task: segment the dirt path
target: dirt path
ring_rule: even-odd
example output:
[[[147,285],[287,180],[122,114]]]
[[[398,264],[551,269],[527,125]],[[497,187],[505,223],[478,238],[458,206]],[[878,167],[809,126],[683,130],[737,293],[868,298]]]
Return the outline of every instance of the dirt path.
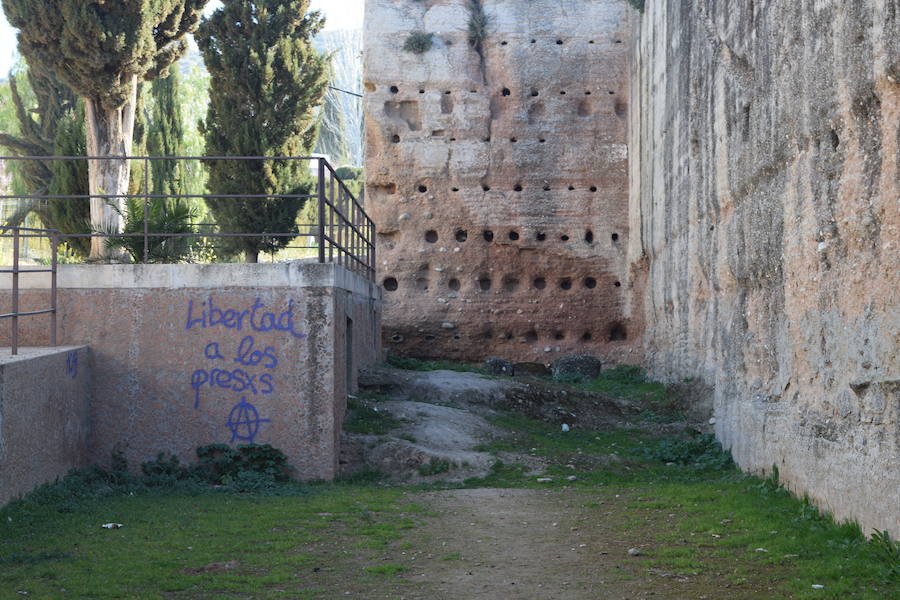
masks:
[[[410,495],[412,500],[427,505],[437,516],[409,537],[416,552],[411,558],[412,569],[403,577],[414,586],[404,588],[401,597],[408,599],[483,599],[538,600],[624,599],[751,598],[772,598],[761,590],[736,590],[713,577],[683,578],[652,570],[647,556],[631,556],[628,549],[641,547],[640,531],[634,531],[634,537],[621,535],[621,519],[630,518],[624,506],[630,499],[622,496],[574,489],[558,490],[527,490],[486,488],[449,491]]]

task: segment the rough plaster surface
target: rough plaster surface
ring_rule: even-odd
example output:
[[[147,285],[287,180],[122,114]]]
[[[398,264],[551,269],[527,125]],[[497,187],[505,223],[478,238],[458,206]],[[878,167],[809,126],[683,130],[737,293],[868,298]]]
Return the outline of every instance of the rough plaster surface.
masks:
[[[89,344],[93,359],[90,462],[107,463],[112,452],[121,449],[133,467],[156,456],[157,452],[173,452],[190,463],[198,446],[213,443],[268,443],[284,451],[302,479],[332,478],[336,473],[340,430],[348,391],[355,386],[356,369],[376,361],[380,344],[380,302],[376,286],[336,266],[294,263],[287,265],[205,265],[61,266],[59,278],[59,342]],[[47,318],[22,319],[22,343],[47,343]],[[23,279],[23,285],[31,281],[34,288],[22,290],[22,310],[48,303],[48,293],[40,281]]]
[[[468,43],[469,3],[465,0],[366,0],[365,60],[367,171],[367,208],[378,226],[379,282],[385,285],[385,345],[394,353],[416,356],[474,360],[493,355],[548,363],[561,354],[593,353],[614,361],[637,360],[642,317],[629,309],[637,280],[629,273],[626,250],[629,237],[626,140],[628,107],[627,58],[630,12],[624,1],[548,0],[483,0],[490,24],[481,59]],[[434,34],[432,49],[419,55],[401,49],[414,29]]]
[[[91,397],[91,358],[87,347],[73,347],[49,348],[20,347],[18,356],[12,356],[9,348],[0,349],[0,506],[39,485],[65,475],[69,469],[88,465],[88,443]]]
[[[632,90],[632,157],[631,174],[632,234],[629,248],[633,264],[650,266],[645,301],[647,358],[655,375],[674,381],[697,375],[713,386],[717,433],[744,469],[762,473],[777,464],[784,483],[839,518],[857,519],[867,533],[878,527],[900,536],[900,295],[900,222],[898,152],[900,113],[900,10],[896,1],[722,2],[651,1],[633,31]]]

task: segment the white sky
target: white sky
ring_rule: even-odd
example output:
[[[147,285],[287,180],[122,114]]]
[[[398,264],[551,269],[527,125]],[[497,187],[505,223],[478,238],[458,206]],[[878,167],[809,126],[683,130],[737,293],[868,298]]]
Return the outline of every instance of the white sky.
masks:
[[[364,0],[311,0],[313,10],[320,10],[327,16],[326,29],[361,29],[363,20],[363,8]],[[4,78],[13,64],[16,44],[16,30],[9,25],[2,10],[0,10],[0,78]],[[219,0],[211,0],[206,12],[213,10],[220,4]]]

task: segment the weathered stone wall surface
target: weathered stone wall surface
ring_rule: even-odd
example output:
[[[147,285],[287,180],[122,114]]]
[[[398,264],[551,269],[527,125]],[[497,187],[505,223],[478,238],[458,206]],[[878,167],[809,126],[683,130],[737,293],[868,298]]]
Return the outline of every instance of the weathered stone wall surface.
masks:
[[[76,340],[91,347],[93,371],[89,460],[105,465],[114,450],[122,450],[132,466],[155,457],[158,452],[172,452],[193,463],[197,446],[215,443],[267,443],[283,450],[301,479],[332,479],[338,470],[338,441],[348,393],[355,387],[355,369],[376,362],[380,350],[379,329],[380,302],[377,286],[334,264],[291,263],[275,265],[185,265],[61,266],[59,278],[59,341],[65,345]],[[33,275],[23,279],[22,310],[48,305],[47,282]],[[22,318],[21,343],[47,344],[48,330],[46,317]],[[0,329],[0,347],[8,343],[8,329]]]
[[[394,353],[418,356],[476,360],[489,355],[548,362],[562,353],[587,352],[618,361],[638,359],[633,350],[640,345],[641,315],[629,310],[635,283],[629,272],[626,251],[629,238],[626,145],[628,107],[627,62],[630,11],[624,1],[552,0],[482,0],[489,25],[480,54],[469,44],[470,3],[466,0],[366,0],[365,49],[367,207],[378,228],[379,280],[385,287],[385,345]],[[413,30],[433,34],[433,47],[420,55],[402,49]]]
[[[840,518],[856,518],[868,533],[876,526],[900,534],[900,204],[898,139],[900,122],[900,13],[896,0],[788,2],[777,1],[653,0],[633,31],[631,147],[632,230],[630,254],[634,264],[650,264],[645,304],[647,358],[655,374],[670,380],[699,376],[715,388],[716,431],[743,468],[759,472],[778,466],[783,482]]]
[[[88,463],[88,439],[90,427],[90,404],[91,366],[89,351],[86,347],[59,347],[55,348],[20,348],[18,355],[12,356],[9,347],[0,351],[0,506],[39,485],[63,476],[72,468],[86,467]]]

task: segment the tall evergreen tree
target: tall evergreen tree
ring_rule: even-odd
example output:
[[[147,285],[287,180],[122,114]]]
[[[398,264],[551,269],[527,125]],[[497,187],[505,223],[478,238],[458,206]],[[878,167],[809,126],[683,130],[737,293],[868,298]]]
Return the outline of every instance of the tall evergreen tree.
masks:
[[[38,65],[53,73],[85,101],[87,151],[90,155],[116,157],[130,154],[137,102],[138,82],[165,75],[170,65],[182,55],[186,47],[184,36],[195,29],[207,0],[121,0],[113,2],[102,0],[3,0],[3,6],[9,22],[18,29],[19,49],[32,66]],[[125,160],[89,161],[90,194],[122,194],[129,188],[130,163]],[[122,229],[121,206],[111,206],[104,198],[94,197],[91,201],[92,228],[105,231]],[[99,237],[92,240],[91,255],[96,258],[108,257],[108,247]]]
[[[47,226],[58,230],[63,233],[86,234],[91,232],[90,221],[90,200],[86,197],[88,193],[88,160],[71,160],[67,161],[52,161],[50,165],[52,177],[49,183],[49,195],[81,195],[85,198],[69,199],[62,198],[49,200],[44,208],[38,211],[41,218]],[[60,156],[84,156],[86,151],[86,142],[83,105],[80,101],[76,110],[67,112],[59,121],[53,154]],[[66,238],[66,245],[73,254],[81,258],[89,256],[91,243],[90,238]]]
[[[28,68],[27,77],[36,101],[35,108],[27,108],[14,76],[10,77],[11,94],[19,125],[20,137],[0,132],[0,146],[6,147],[12,154],[20,156],[84,156],[85,149],[84,113],[71,90],[51,73],[38,66]],[[62,161],[46,161],[34,160],[22,162],[18,167],[28,194],[37,196],[48,195],[88,195],[87,162],[82,160]],[[6,224],[20,225],[29,213],[35,213],[46,227],[58,230],[63,233],[90,233],[90,203],[88,199],[47,199],[25,198]],[[91,242],[84,238],[70,238],[67,243],[76,256],[86,256]]]
[[[69,88],[63,84],[50,72],[35,67],[27,71],[28,82],[36,101],[36,107],[26,106],[26,100],[20,92],[16,76],[11,75],[9,80],[11,97],[14,106],[19,129],[19,137],[7,133],[0,133],[0,144],[15,156],[49,156],[54,154],[57,131],[63,118],[75,109],[76,98]],[[16,165],[29,194],[40,195],[47,195],[52,175],[52,161],[26,161]],[[41,204],[33,199],[27,201],[16,211],[15,224],[19,224],[27,214],[40,208]]]
[[[345,133],[345,122],[342,111],[341,99],[338,94],[343,93],[329,88],[326,94],[324,104],[320,114],[320,120],[319,135],[315,150],[319,153],[328,155],[336,164],[344,164],[348,155],[348,145]]]
[[[149,129],[147,139],[147,151],[152,156],[165,157],[182,155],[184,151],[184,131],[180,97],[180,75],[177,68],[173,68],[167,77],[153,81],[151,89],[153,104],[149,120]],[[184,180],[180,161],[168,160],[157,160],[151,162],[152,182],[152,189],[155,194],[176,195],[184,193]]]
[[[310,40],[322,29],[325,19],[317,12],[309,12],[310,0],[224,0],[223,6],[201,24],[196,37],[211,76],[210,102],[203,128],[208,156],[299,156],[308,154],[315,145],[317,130],[315,108],[321,104],[326,90],[328,63],[313,47]],[[209,191],[214,194],[307,194],[312,188],[307,162],[294,160],[267,160],[263,161],[209,161]],[[217,223],[223,231],[239,233],[299,233],[296,220],[304,199],[265,198],[240,200],[208,199],[207,204]],[[246,262],[257,262],[259,251],[273,252],[287,245],[291,238],[260,237],[226,238],[224,252],[233,255],[243,251]]]

